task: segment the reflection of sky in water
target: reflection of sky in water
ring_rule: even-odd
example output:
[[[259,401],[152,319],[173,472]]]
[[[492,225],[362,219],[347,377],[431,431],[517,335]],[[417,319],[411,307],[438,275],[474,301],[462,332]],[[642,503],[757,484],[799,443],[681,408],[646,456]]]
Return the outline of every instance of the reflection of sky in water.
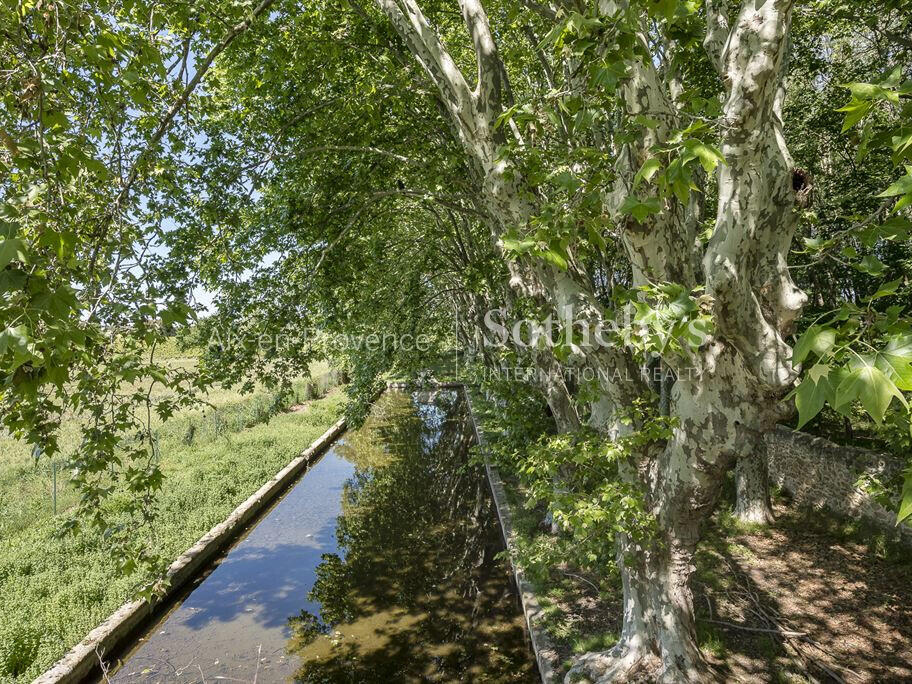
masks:
[[[304,608],[317,609],[305,600],[315,580],[314,570],[324,553],[338,553],[335,532],[336,519],[340,512],[343,483],[354,473],[354,467],[331,449],[249,534],[231,550],[224,560],[151,634],[112,680],[117,681],[200,680],[200,668],[207,679],[222,676],[252,679],[256,666],[258,648],[262,645],[259,681],[281,680],[295,672],[296,660],[285,655],[285,644],[291,633],[286,620]]]
[[[391,451],[388,438],[401,439],[401,434],[411,434],[392,451],[426,455],[436,463],[435,451],[448,446],[440,441],[465,431],[444,429],[448,421],[462,414],[461,396],[454,390],[412,393],[410,407],[403,403],[403,395],[387,395],[380,402],[396,408],[379,421],[339,441],[229,553],[217,568],[196,587],[188,597],[150,631],[112,680],[118,682],[231,680],[268,682],[285,681],[299,669],[300,660],[286,651],[291,632],[287,619],[302,612],[319,613],[320,605],[306,599],[316,580],[315,570],[324,554],[345,555],[336,540],[337,519],[342,513],[342,503],[346,490],[349,496],[377,473],[375,467],[356,468],[350,460],[359,461],[360,449]],[[420,429],[401,433],[402,421],[413,421],[420,420]]]
[[[422,431],[420,439],[423,453],[429,453],[437,446],[442,435],[442,427],[448,416],[448,410],[452,410],[453,400],[447,401],[450,397],[455,398],[455,391],[445,391],[432,393],[422,392],[417,392],[412,395],[413,403],[417,415],[424,424],[425,429]],[[446,400],[447,411],[439,405]]]
[[[466,451],[473,435],[461,392],[441,391],[392,396],[370,424],[370,432],[350,436],[349,443],[360,469],[346,489],[347,499],[338,527],[345,558],[328,557],[320,564],[312,597],[320,601],[319,613],[302,614],[288,649],[303,659],[295,679],[303,684],[415,682],[535,682],[535,670],[509,581],[509,568],[498,556],[504,545],[481,469],[466,467]],[[390,460],[377,453],[376,461],[363,456],[378,451],[372,442],[379,436],[389,447]]]

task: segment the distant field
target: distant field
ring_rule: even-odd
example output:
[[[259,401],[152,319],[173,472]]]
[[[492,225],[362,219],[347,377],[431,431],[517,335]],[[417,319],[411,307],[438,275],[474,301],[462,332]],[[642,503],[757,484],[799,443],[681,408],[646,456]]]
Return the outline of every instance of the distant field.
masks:
[[[64,425],[57,475],[57,517],[53,513],[52,463],[46,458],[35,460],[27,446],[7,436],[0,437],[0,607],[0,682],[26,682],[37,676],[130,596],[148,577],[119,577],[102,538],[89,532],[57,539],[54,535],[77,496],[68,483],[62,463],[78,437],[77,425]],[[282,398],[261,389],[246,397],[230,390],[218,390],[207,395],[212,407],[180,414],[157,426],[161,464],[167,480],[158,501],[159,513],[152,535],[153,550],[174,559],[340,417],[344,397],[338,389],[319,399],[308,400],[313,394],[323,394],[329,381],[326,366],[313,368],[313,378],[324,377],[316,393],[304,379],[295,383],[294,397]],[[291,413],[283,411],[289,404],[308,402],[307,410]],[[192,358],[174,358],[174,364],[196,363]]]
[[[56,510],[60,514],[77,503],[77,495],[70,486],[64,464],[80,438],[79,426],[76,422],[64,423],[61,430],[60,445],[61,453],[53,458],[45,457],[35,459],[29,446],[0,431],[0,539],[4,539],[23,528],[54,516],[54,473],[56,469]],[[210,406],[178,414],[165,423],[153,419],[163,455],[175,445],[189,445],[202,443],[217,434],[234,432],[262,421],[275,409],[276,402],[282,400],[260,387],[252,394],[243,395],[235,389],[215,388],[204,397]],[[313,379],[325,391],[331,383],[327,364],[315,364],[311,371]],[[188,368],[196,363],[195,357],[170,357],[170,364]],[[296,396],[283,400],[294,402],[304,397],[306,382],[302,380],[295,384]],[[152,398],[164,397],[164,391],[158,387],[153,389]]]

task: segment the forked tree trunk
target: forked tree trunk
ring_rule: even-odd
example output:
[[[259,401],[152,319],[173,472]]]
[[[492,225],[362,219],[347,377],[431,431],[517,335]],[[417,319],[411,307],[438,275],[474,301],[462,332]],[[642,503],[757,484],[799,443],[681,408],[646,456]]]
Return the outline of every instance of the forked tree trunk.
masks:
[[[726,165],[720,171],[716,224],[703,261],[706,291],[714,298],[716,334],[691,361],[699,372],[694,379],[678,372],[669,412],[678,422],[662,453],[643,457],[647,502],[657,518],[656,537],[638,542],[623,536],[618,540],[625,599],[623,638],[611,653],[586,656],[575,670],[601,681],[617,681],[646,670],[662,682],[703,681],[711,678],[697,644],[690,580],[701,525],[713,510],[726,469],[752,445],[751,436],[770,428],[774,420],[770,409],[795,377],[785,336],[805,300],[788,275],[786,257],[794,230],[796,192],[806,190],[796,179],[781,131],[781,78],[793,0],[745,0],[731,30],[712,0],[705,0],[709,28],[707,45],[726,85],[726,102],[720,128]],[[498,142],[494,121],[501,112],[500,93],[504,71],[480,0],[459,0],[476,53],[478,76],[474,89],[470,87],[414,0],[376,0],[438,89],[457,136],[482,179],[485,204],[501,230],[526,226],[536,211],[520,173],[496,153]],[[691,276],[689,239],[682,243],[668,220],[655,231],[644,225],[629,246],[634,269],[651,278],[686,282]],[[585,280],[577,281],[551,267],[525,261],[533,285],[559,315],[573,306],[572,315],[596,322],[602,313]],[[619,412],[640,389],[636,381],[601,384],[605,401],[597,403],[606,434],[620,434],[616,425]],[[585,355],[585,363],[613,371],[628,368],[632,357],[621,349],[598,349]],[[662,85],[649,77],[648,67],[637,82],[637,98]],[[511,278],[511,285],[522,290],[522,278]]]
[[[756,419],[752,408],[757,405],[757,387],[739,354],[724,342],[708,344],[701,361],[705,371],[698,379],[680,378],[673,388],[671,411],[679,420],[668,443],[658,457],[646,499],[657,517],[658,529],[655,537],[637,542],[623,535],[618,538],[618,562],[623,582],[624,600],[624,623],[619,643],[610,652],[590,654],[581,659],[564,681],[571,683],[578,674],[593,682],[625,681],[642,677],[654,682],[697,682],[714,680],[697,643],[691,584],[695,554],[702,527],[715,507],[725,474],[736,458],[744,455],[752,442],[746,425]]]
[[[706,3],[708,30],[707,46],[725,84],[727,93],[722,126],[722,150],[727,163],[719,170],[719,197],[715,228],[703,261],[707,292],[713,296],[717,335],[693,361],[698,370],[696,378],[679,372],[670,412],[679,422],[655,467],[648,491],[658,524],[657,539],[636,545],[624,538],[619,540],[625,604],[622,638],[611,652],[586,656],[567,678],[570,683],[575,672],[597,682],[623,681],[647,672],[650,678],[672,682],[713,680],[697,644],[690,581],[701,525],[713,510],[726,471],[738,457],[757,466],[757,436],[775,424],[777,401],[795,377],[789,345],[783,339],[806,301],[789,276],[786,259],[796,224],[795,206],[810,192],[792,164],[782,131],[781,106],[784,90],[782,80],[793,0],[745,0],[730,30],[727,19],[712,0]]]

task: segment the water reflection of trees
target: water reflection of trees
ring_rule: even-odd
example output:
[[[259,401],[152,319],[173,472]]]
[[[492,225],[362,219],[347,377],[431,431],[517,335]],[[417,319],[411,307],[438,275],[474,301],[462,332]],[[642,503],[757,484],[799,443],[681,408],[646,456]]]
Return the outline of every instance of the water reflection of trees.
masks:
[[[508,573],[501,560],[494,558],[502,545],[485,482],[478,469],[467,464],[466,453],[473,440],[462,393],[446,391],[420,397],[414,404],[406,394],[388,392],[362,428],[348,435],[341,454],[356,465],[356,473],[346,485],[337,535],[343,556],[326,554],[317,569],[317,579],[309,598],[320,603],[319,616],[304,611],[291,621],[295,631],[289,649],[300,656],[303,663],[295,679],[303,682],[435,680],[519,681],[531,678],[532,667],[517,610],[508,589]]]

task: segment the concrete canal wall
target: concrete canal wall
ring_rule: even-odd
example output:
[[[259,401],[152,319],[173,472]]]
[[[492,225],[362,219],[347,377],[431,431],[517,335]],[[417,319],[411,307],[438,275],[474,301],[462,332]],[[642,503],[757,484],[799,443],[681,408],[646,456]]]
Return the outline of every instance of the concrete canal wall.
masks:
[[[171,564],[167,572],[168,588],[154,605],[145,600],[137,600],[126,603],[89,634],[50,669],[34,680],[33,684],[77,684],[99,671],[101,661],[111,654],[124,649],[134,638],[138,629],[151,617],[156,606],[176,596],[206,565],[212,561],[293,483],[346,429],[346,420],[341,418],[303,452],[233,511],[226,520],[214,527]]]

